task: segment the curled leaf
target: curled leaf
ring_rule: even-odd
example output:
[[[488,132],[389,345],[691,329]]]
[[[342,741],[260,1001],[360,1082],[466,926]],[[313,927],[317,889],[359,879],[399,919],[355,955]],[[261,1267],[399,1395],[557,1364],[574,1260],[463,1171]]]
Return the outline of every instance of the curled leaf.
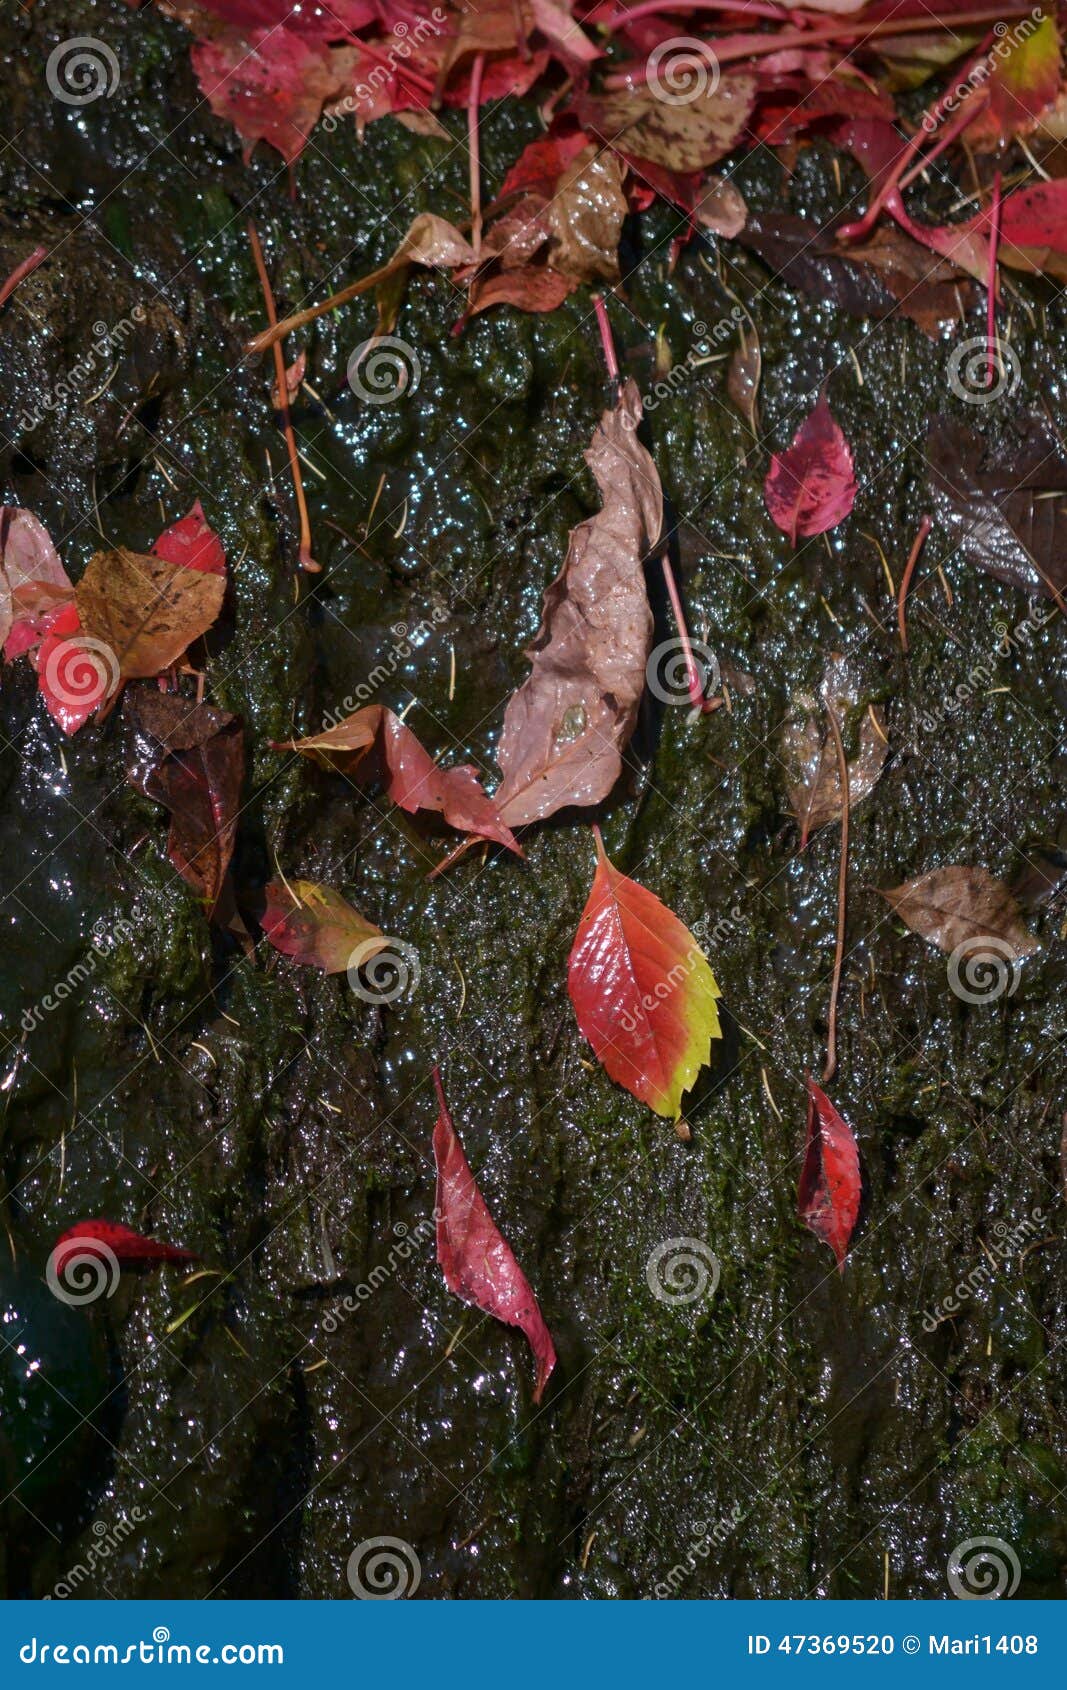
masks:
[[[549,815],[564,805],[597,803],[609,793],[621,770],[621,752],[631,735],[644,686],[652,624],[641,560],[659,535],[662,519],[662,491],[652,459],[636,437],[642,408],[634,382],[626,381],[617,406],[603,415],[586,458],[602,494],[602,510],[572,531],[564,568],[545,594],[542,623],[531,650],[532,673],[510,699],[496,756],[503,778],[494,798],[505,823],[517,827]]]
[[[711,1042],[721,1036],[717,1004],[720,992],[706,958],[693,933],[652,893],[615,869],[605,854],[598,831],[596,868],[592,888],[577,931],[568,962],[568,988],[580,1030],[611,1077],[659,1114],[678,1120],[684,1096],[710,1058]]]
[[[798,1189],[798,1214],[803,1223],[833,1250],[839,1271],[843,1271],[845,1259],[858,1214],[861,1196],[861,1179],[858,1151],[853,1131],[820,1087],[809,1076],[807,1080],[808,1104],[804,1158]]]
[[[612,152],[590,146],[576,156],[564,170],[544,215],[550,236],[549,263],[552,269],[578,282],[600,277],[618,279],[618,245],[627,207],[622,188],[622,170]]]
[[[299,963],[317,967],[329,974],[344,973],[359,966],[387,947],[389,941],[382,931],[363,917],[342,895],[329,886],[299,879],[271,881],[266,888],[266,908],[261,921],[263,932],[275,949]]]
[[[812,413],[801,423],[789,448],[773,455],[763,488],[768,514],[795,546],[798,537],[811,537],[833,528],[850,513],[857,494],[851,448],[831,413],[824,388]]]
[[[494,1222],[468,1164],[450,1114],[438,1069],[433,1071],[439,1111],[432,1140],[437,1174],[436,1205],[437,1256],[447,1287],[466,1302],[525,1332],[537,1364],[534,1402],[539,1403],[557,1360],[552,1339],[532,1290],[511,1249]]]
[[[47,531],[33,513],[23,508],[5,505],[0,508],[0,644],[8,661],[32,649],[42,638],[46,619],[71,601],[74,589]]]

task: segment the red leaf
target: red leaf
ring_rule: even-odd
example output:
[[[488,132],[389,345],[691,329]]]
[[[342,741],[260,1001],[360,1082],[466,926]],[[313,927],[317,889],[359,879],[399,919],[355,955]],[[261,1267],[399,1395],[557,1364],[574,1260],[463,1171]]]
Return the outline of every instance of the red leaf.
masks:
[[[856,493],[852,453],[841,430],[832,415],[823,389],[814,410],[799,427],[790,446],[783,452],[774,454],[765,480],[764,495],[769,515],[795,546],[798,536],[811,537],[834,527],[852,511]]]
[[[861,1179],[857,1145],[851,1128],[818,1085],[808,1077],[808,1109],[804,1160],[798,1188],[798,1211],[800,1219],[834,1251],[838,1266],[842,1270],[860,1205]]]
[[[20,507],[4,506],[0,508],[0,642],[9,661],[32,649],[41,639],[46,618],[73,598],[74,589],[46,530],[33,513]]]
[[[437,1172],[436,1215],[437,1256],[448,1288],[466,1302],[525,1332],[538,1366],[533,1400],[539,1403],[557,1360],[552,1339],[532,1290],[511,1249],[493,1221],[468,1164],[450,1115],[438,1069],[432,1072],[440,1108],[432,1139]]]
[[[332,888],[297,878],[291,881],[271,881],[265,889],[266,907],[261,922],[264,934],[275,949],[301,964],[318,967],[328,974],[344,973],[368,961],[388,946],[390,940]]]
[[[290,165],[301,153],[326,101],[339,97],[346,90],[341,57],[323,45],[303,37],[287,26],[279,25],[269,29],[254,29],[244,33],[226,28],[214,38],[195,42],[191,54],[194,69],[212,111],[232,124],[245,141],[244,153],[247,162],[258,140],[267,140]]]
[[[1002,202],[1000,232],[1003,240],[1020,247],[1048,248],[1058,252],[1067,252],[1067,177],[1048,182],[1041,182],[1008,195]]]
[[[54,613],[43,622],[43,637],[32,658],[38,674],[38,690],[51,716],[66,735],[75,733],[109,696],[117,679],[113,655],[101,642],[79,638],[81,623],[77,606],[71,603]]]
[[[709,1059],[712,1039],[721,1036],[717,1007],[719,990],[704,954],[691,932],[655,895],[614,868],[606,855],[597,830],[597,865],[591,892],[579,924],[568,962],[568,987],[580,1029],[610,1076],[661,1115],[680,1118],[682,1097]]]
[[[121,1224],[101,1219],[89,1219],[78,1223],[59,1236],[54,1247],[53,1254],[57,1271],[62,1271],[63,1260],[80,1249],[92,1254],[92,1244],[98,1244],[119,1261],[156,1261],[183,1262],[199,1260],[195,1253],[140,1234]]]
[[[154,554],[175,565],[209,574],[225,576],[226,570],[225,551],[217,535],[205,519],[201,504],[198,499],[188,514],[171,525],[161,533],[153,548]]]

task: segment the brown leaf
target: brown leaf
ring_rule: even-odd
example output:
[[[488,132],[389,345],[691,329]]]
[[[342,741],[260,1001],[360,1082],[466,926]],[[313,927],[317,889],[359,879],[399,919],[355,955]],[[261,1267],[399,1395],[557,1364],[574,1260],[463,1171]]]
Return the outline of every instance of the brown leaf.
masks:
[[[330,974],[353,971],[389,945],[389,939],[332,887],[301,879],[271,881],[265,889],[266,907],[260,922],[266,937],[277,950],[301,964],[317,967]]]
[[[801,847],[812,834],[824,825],[840,820],[844,802],[834,745],[820,701],[807,699],[800,701],[804,713],[788,722],[783,739],[784,756],[789,774],[789,802],[801,829]],[[850,811],[871,792],[883,770],[888,747],[871,718],[870,711],[865,711],[859,724],[856,753],[848,763]],[[849,712],[854,712],[860,703],[859,682],[845,658],[836,655],[830,658],[821,687],[822,698],[828,698],[843,725]]]
[[[751,76],[723,74],[716,85],[686,103],[668,103],[649,92],[630,91],[587,97],[576,104],[579,121],[626,157],[648,160],[677,172],[696,172],[712,165],[735,147],[754,104],[756,84]]]
[[[658,537],[662,521],[662,492],[653,462],[636,437],[642,408],[635,383],[626,381],[617,406],[603,415],[586,457],[604,500],[601,511],[572,530],[564,568],[545,594],[542,623],[531,650],[532,674],[509,700],[496,758],[504,776],[495,798],[504,821],[514,827],[548,816],[566,804],[594,804],[607,795],[621,771],[621,753],[631,734],[644,684],[652,626],[642,565],[643,558]]]
[[[507,304],[528,312],[539,313],[555,310],[578,285],[576,281],[544,266],[525,265],[473,282],[469,298],[469,310],[472,317],[497,304]]]
[[[622,172],[618,160],[609,152],[590,146],[577,155],[562,175],[555,194],[544,212],[550,235],[549,261],[552,268],[581,282],[600,276],[611,280],[618,279],[618,245],[627,205],[622,189]]]
[[[1037,942],[1023,925],[1018,904],[1005,884],[980,867],[955,865],[931,871],[896,888],[881,890],[881,895],[911,930],[949,955],[962,948],[980,950],[988,949],[990,939],[1006,960],[1019,961],[1037,948]]]
[[[94,554],[75,592],[83,636],[100,641],[113,652],[120,678],[154,677],[179,660],[191,642],[211,628],[221,608],[225,592],[225,578],[214,573],[182,567],[157,556],[141,554],[122,548]]]
[[[735,238],[744,229],[748,216],[748,207],[742,195],[732,182],[718,175],[709,176],[703,186],[700,196],[693,208],[692,217],[701,227],[725,238]]]
[[[221,896],[234,845],[244,772],[243,736],[239,721],[231,714],[171,693],[162,693],[148,687],[135,689],[125,697],[124,712],[137,734],[126,768],[134,788],[167,808],[171,816],[168,855],[176,870],[201,896],[212,914]]]

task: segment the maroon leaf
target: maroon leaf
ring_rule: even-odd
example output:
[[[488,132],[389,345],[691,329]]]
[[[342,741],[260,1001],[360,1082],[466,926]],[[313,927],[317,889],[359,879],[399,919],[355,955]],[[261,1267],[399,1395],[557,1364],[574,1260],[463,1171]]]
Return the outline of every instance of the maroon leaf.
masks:
[[[432,1071],[440,1109],[432,1138],[437,1174],[436,1213],[437,1254],[447,1287],[465,1301],[525,1332],[538,1366],[533,1400],[539,1403],[557,1360],[553,1343],[532,1290],[513,1253],[492,1218],[470,1170],[450,1115],[438,1069]]]
[[[171,816],[168,855],[175,868],[204,901],[210,916],[216,912],[234,847],[244,769],[243,734],[235,716],[177,695],[140,687],[127,694],[123,712],[137,731],[137,741],[126,772],[136,789],[167,808]]]
[[[811,537],[833,528],[849,514],[855,501],[856,489],[851,449],[833,417],[823,388],[813,412],[801,424],[789,448],[773,455],[763,488],[768,513],[795,546],[798,536]]]
[[[798,1189],[798,1211],[800,1219],[834,1251],[838,1266],[842,1270],[859,1209],[861,1194],[861,1178],[857,1145],[851,1128],[818,1085],[809,1076],[806,1080],[808,1095],[805,1153]]]
[[[56,1272],[62,1273],[64,1264],[75,1254],[93,1254],[93,1244],[102,1246],[99,1254],[109,1253],[120,1262],[151,1261],[185,1262],[199,1260],[195,1253],[140,1234],[121,1224],[98,1218],[81,1221],[60,1235],[52,1251]]]

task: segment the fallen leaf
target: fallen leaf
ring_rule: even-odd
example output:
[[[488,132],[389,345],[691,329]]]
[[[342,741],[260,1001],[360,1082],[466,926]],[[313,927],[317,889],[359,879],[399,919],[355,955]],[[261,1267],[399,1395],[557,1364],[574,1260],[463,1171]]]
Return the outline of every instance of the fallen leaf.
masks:
[[[979,866],[954,865],[931,871],[896,888],[881,891],[881,895],[911,930],[947,954],[969,949],[988,950],[990,940],[1005,960],[1019,961],[1039,947],[1023,924],[1018,904],[1006,885]]]
[[[510,827],[503,821],[497,801],[486,794],[472,765],[440,770],[412,731],[391,710],[379,705],[366,705],[321,734],[285,742],[273,742],[276,749],[293,750],[344,772],[357,767],[375,743],[380,746],[387,771],[386,791],[390,799],[410,814],[426,808],[440,812],[451,827],[497,842],[522,855]]]
[[[845,1259],[858,1214],[861,1196],[861,1178],[858,1151],[853,1131],[823,1091],[809,1076],[806,1081],[808,1100],[805,1151],[798,1189],[798,1215],[807,1227],[833,1250],[839,1271],[843,1271]]]
[[[710,167],[732,150],[738,142],[754,105],[756,86],[754,78],[744,74],[724,74],[697,97],[684,103],[668,103],[649,91],[626,90],[614,94],[588,95],[576,102],[578,121],[628,159],[647,160],[676,172],[691,173]]]
[[[72,600],[74,589],[47,531],[33,513],[20,507],[5,505],[0,508],[0,645],[9,661],[32,649],[43,636],[45,619]]]
[[[226,572],[225,551],[217,535],[207,522],[200,501],[197,500],[187,515],[172,524],[161,533],[153,548],[154,555],[183,568],[224,577]]]
[[[619,162],[611,153],[591,146],[578,154],[564,171],[544,216],[549,230],[549,262],[552,268],[580,282],[602,277],[613,280],[618,278],[618,245],[627,207]]]
[[[77,605],[69,603],[42,620],[42,639],[30,658],[37,672],[39,692],[52,718],[68,737],[77,731],[111,695],[118,681],[118,672],[113,653],[98,642],[86,642],[82,635]]]
[[[79,1222],[60,1235],[53,1248],[52,1257],[55,1272],[60,1275],[77,1265],[74,1259],[94,1255],[99,1259],[109,1254],[119,1262],[143,1262],[147,1261],[186,1262],[199,1260],[195,1253],[141,1234],[121,1224],[97,1218]]]
[[[539,1403],[557,1359],[552,1339],[532,1290],[511,1249],[494,1222],[475,1181],[449,1113],[439,1070],[433,1071],[439,1111],[432,1138],[437,1175],[436,1228],[437,1257],[448,1289],[466,1302],[525,1332],[537,1365],[534,1402]]]
[[[275,949],[299,963],[317,967],[329,974],[344,973],[370,959],[390,943],[379,928],[365,919],[341,894],[328,886],[300,879],[270,881],[265,890],[266,908],[261,921],[263,932]]]
[[[652,893],[613,868],[596,831],[597,864],[591,892],[580,921],[568,962],[568,987],[579,1028],[610,1077],[659,1114],[677,1120],[682,1114],[682,1099],[710,1058],[712,1040],[722,1037],[717,1006],[720,994],[709,964],[692,932]]]
[[[476,279],[471,286],[468,309],[472,317],[495,305],[504,304],[532,313],[554,311],[579,285],[574,279],[544,266],[526,265],[518,268],[501,270],[498,274]]]
[[[769,515],[795,546],[798,538],[818,535],[836,526],[851,512],[857,491],[851,449],[831,413],[824,388],[813,411],[800,425],[790,446],[772,457],[764,485],[764,498]]]
[[[725,238],[736,238],[744,228],[748,217],[748,208],[743,196],[732,182],[721,176],[710,176],[702,185],[699,197],[692,210],[692,217],[699,226]]]
[[[170,561],[166,558],[119,549],[95,553],[77,586],[75,595],[84,637],[98,642],[112,653],[120,679],[155,677],[180,659],[192,641],[210,629],[221,608],[225,592],[225,577]]]
[[[203,900],[210,916],[216,913],[234,847],[244,772],[243,737],[239,720],[230,714],[172,693],[137,687],[126,696],[123,712],[136,734],[126,773],[136,790],[167,808],[171,817],[167,855],[177,871]]]
[[[280,23],[266,29],[223,29],[194,42],[191,52],[193,67],[204,95],[215,115],[229,122],[243,138],[246,163],[259,140],[268,141],[290,165],[300,155],[326,103],[345,94],[355,56],[338,53]]]
[[[494,799],[506,824],[514,827],[546,817],[565,805],[598,803],[611,790],[621,770],[621,752],[631,735],[644,685],[652,628],[642,561],[659,536],[662,520],[662,496],[657,471],[636,433],[642,406],[635,383],[626,381],[616,407],[604,413],[586,457],[603,499],[602,510],[573,529],[564,566],[545,594],[541,627],[531,647],[532,673],[508,702],[496,757],[503,777]]]
[[[783,736],[783,757],[788,775],[790,804],[801,831],[801,849],[819,828],[842,819],[843,797],[835,745],[820,700],[802,698],[799,711],[788,721]],[[884,735],[879,733],[868,710],[863,711],[856,734],[857,752],[847,762],[849,786],[850,813],[872,791],[882,773],[889,748]],[[821,698],[829,701],[844,729],[847,719],[861,704],[859,681],[845,658],[835,654],[829,661],[820,688]]]
[[[1057,440],[1042,419],[1032,415],[1025,420],[1019,443],[990,447],[978,434],[946,415],[933,418],[927,439],[926,455],[935,514],[964,558],[1006,583],[1059,600],[1067,586],[1067,466]]]

